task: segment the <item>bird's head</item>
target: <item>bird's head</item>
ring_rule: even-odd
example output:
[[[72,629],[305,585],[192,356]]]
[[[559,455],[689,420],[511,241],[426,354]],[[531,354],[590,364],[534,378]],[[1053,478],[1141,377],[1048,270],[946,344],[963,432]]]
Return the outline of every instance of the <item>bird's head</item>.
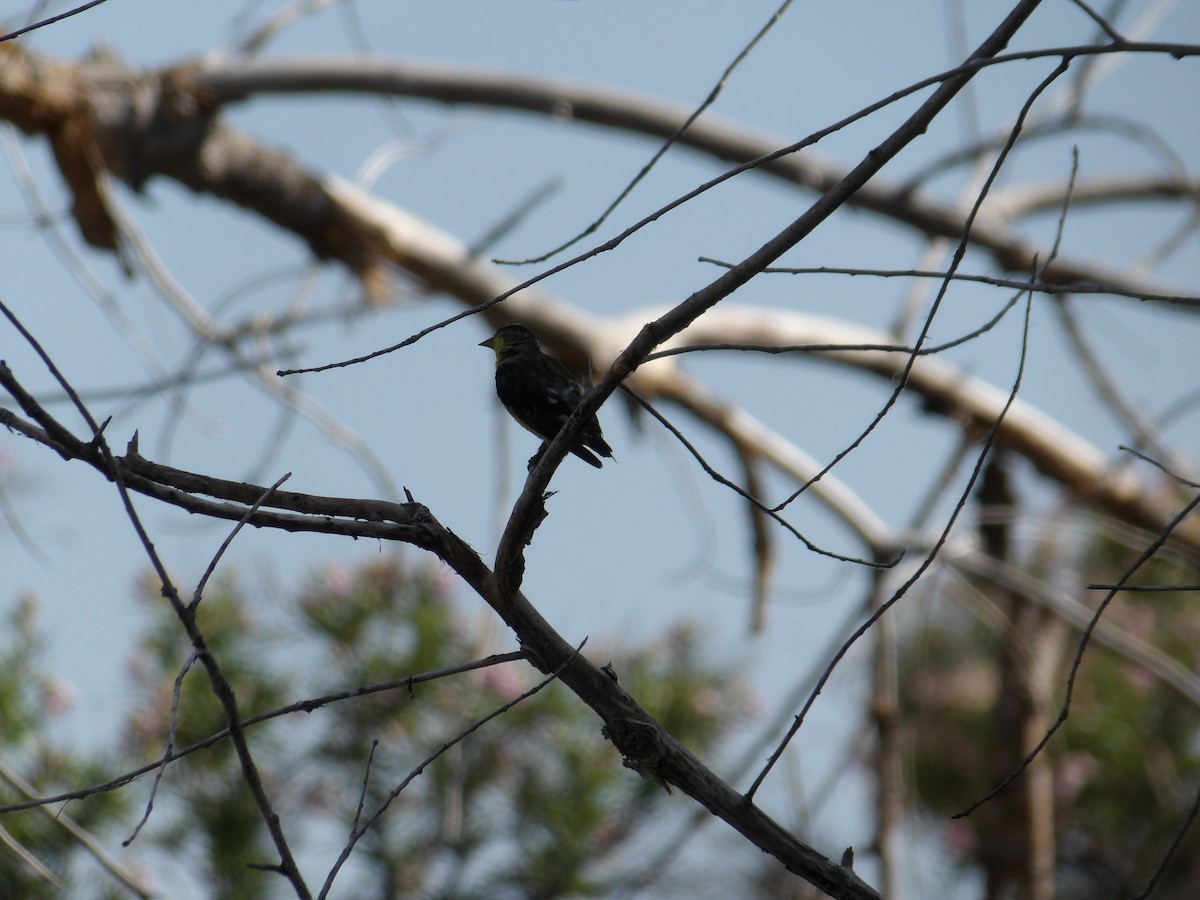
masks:
[[[533,333],[527,328],[518,324],[510,324],[500,328],[488,339],[480,342],[479,346],[489,347],[495,351],[498,360],[516,353],[531,352],[541,352],[537,340]]]

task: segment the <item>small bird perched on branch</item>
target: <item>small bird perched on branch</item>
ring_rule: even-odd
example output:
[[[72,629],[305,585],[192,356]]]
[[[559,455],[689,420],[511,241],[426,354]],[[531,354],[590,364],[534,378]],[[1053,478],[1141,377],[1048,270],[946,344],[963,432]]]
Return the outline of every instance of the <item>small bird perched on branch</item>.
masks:
[[[496,355],[496,392],[503,405],[519,424],[543,440],[542,447],[529,462],[530,469],[536,463],[548,442],[555,437],[583,398],[583,390],[569,371],[557,360],[542,352],[534,334],[522,325],[513,324],[502,327],[479,345],[493,349]],[[595,454],[613,459],[612,449],[605,441],[597,417],[592,415],[568,450],[597,469],[603,466]]]

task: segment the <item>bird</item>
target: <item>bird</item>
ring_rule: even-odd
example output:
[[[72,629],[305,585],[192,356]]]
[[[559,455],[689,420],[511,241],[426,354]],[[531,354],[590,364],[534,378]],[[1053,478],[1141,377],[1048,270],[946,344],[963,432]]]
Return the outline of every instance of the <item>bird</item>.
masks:
[[[547,443],[555,437],[582,400],[583,390],[579,383],[559,361],[543,352],[533,332],[518,323],[500,327],[491,337],[478,344],[494,350],[496,358],[495,382],[497,395],[508,412],[523,427],[543,440],[542,447],[529,462],[529,468],[536,464]],[[604,465],[597,456],[614,459],[612,449],[604,439],[598,419],[594,414],[589,418],[568,450],[597,469]]]

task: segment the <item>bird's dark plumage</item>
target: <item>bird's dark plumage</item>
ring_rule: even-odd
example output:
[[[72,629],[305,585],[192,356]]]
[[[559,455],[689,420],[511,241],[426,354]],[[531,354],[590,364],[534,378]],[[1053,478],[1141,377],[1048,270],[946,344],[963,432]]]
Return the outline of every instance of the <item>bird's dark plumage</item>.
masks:
[[[533,333],[522,325],[502,326],[493,336],[479,344],[494,349],[496,356],[495,378],[497,395],[510,414],[525,428],[547,442],[554,438],[583,398],[583,389],[566,368],[554,358],[542,352]],[[597,418],[593,415],[585,424],[578,438],[568,450],[598,469],[603,465],[596,455],[613,458],[612,448],[605,441]]]

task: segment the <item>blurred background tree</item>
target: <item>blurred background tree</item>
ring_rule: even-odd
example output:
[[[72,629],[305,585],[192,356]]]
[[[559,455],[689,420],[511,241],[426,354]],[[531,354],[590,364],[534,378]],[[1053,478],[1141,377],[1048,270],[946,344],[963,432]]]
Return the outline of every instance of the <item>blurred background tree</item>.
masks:
[[[1167,549],[1124,581],[1131,589],[1100,618],[1078,672],[1071,678],[1081,627],[1090,621],[1107,592],[1084,587],[1117,583],[1141,552],[1145,536],[1084,506],[1025,516],[1006,484],[1003,464],[994,465],[983,485],[979,529],[990,558],[947,563],[945,577],[929,581],[927,604],[904,636],[900,675],[904,728],[917,814],[935,823],[965,869],[976,865],[985,872],[988,897],[1017,897],[1031,880],[1044,880],[1046,893],[1063,898],[1138,897],[1174,842],[1183,838],[1157,885],[1163,897],[1186,896],[1200,877],[1200,834],[1185,828],[1195,810],[1200,771],[1194,710],[1200,695],[1200,617],[1195,590],[1138,593],[1137,587],[1200,584],[1196,554]],[[1070,718],[1022,778],[966,817],[952,819],[1019,769],[1023,758],[1053,724],[1071,681]],[[1038,857],[1045,857],[1045,873],[1032,872]]]
[[[554,685],[519,703],[432,762],[400,795],[360,844],[351,876],[337,896],[508,897],[615,896],[644,878],[644,862],[660,841],[651,827],[668,795],[655,781],[630,777],[589,712]],[[204,598],[199,618],[248,718],[347,685],[373,685],[454,667],[481,654],[488,629],[447,592],[447,582],[429,567],[408,567],[396,553],[356,568],[332,566],[313,578],[298,597],[276,599],[267,615],[255,615],[252,596],[270,595],[267,587],[247,588],[228,575]],[[251,747],[270,764],[271,787],[282,816],[302,824],[306,841],[344,841],[357,817],[378,807],[398,783],[440,746],[535,684],[526,667],[508,662],[409,686],[401,685],[293,715],[278,727],[252,728]],[[183,679],[176,707],[174,684],[190,647],[151,580],[143,591],[151,627],[138,643],[131,667],[139,698],[122,748],[94,748],[79,760],[47,744],[44,711],[51,685],[30,675],[41,669],[30,601],[11,622],[15,638],[0,661],[6,756],[45,789],[103,782],[114,772],[162,755],[172,734],[175,748],[187,747],[223,730],[226,720],[202,672],[193,667]],[[154,827],[138,837],[152,852],[189,860],[207,897],[261,898],[279,893],[278,876],[253,869],[271,854],[262,818],[241,784],[237,759],[226,741],[171,763],[155,796]],[[682,624],[656,639],[609,648],[614,671],[676,735],[701,751],[712,747],[749,716],[750,698],[741,680],[705,662],[699,631]],[[9,897],[116,896],[122,892],[71,859],[82,852],[41,809],[5,816],[7,831],[66,885],[47,882],[13,854],[0,854],[0,879]],[[144,799],[152,778],[144,775],[132,790],[102,792],[66,807],[80,825],[106,833]],[[720,872],[693,872],[693,891]]]

